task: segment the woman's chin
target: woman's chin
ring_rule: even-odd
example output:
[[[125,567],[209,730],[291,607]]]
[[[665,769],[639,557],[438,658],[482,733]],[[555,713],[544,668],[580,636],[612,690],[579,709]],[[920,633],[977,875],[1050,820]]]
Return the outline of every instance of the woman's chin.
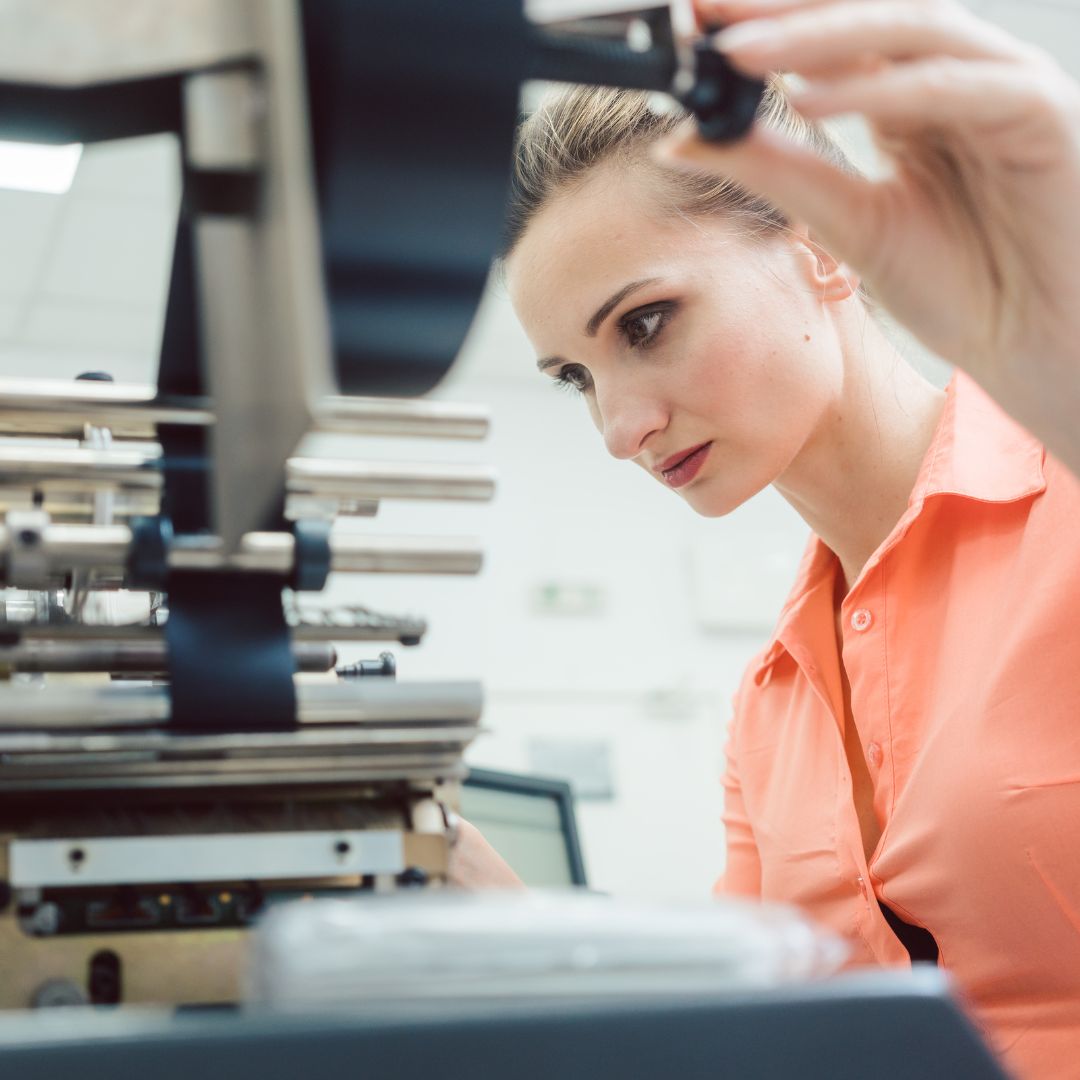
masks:
[[[756,486],[752,485],[741,486],[737,489],[721,484],[717,476],[702,476],[682,490],[677,492],[695,513],[706,518],[719,518],[727,516],[756,495],[767,485]]]
[[[692,490],[681,493],[684,500],[693,511],[700,516],[707,518],[720,518],[728,515],[740,506],[747,499],[724,499],[713,493],[700,495]]]

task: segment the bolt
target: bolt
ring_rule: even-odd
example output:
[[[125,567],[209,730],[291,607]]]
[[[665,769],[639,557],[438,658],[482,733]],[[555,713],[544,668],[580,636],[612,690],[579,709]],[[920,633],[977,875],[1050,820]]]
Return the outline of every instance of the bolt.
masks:
[[[74,981],[69,979],[50,979],[40,985],[34,992],[32,999],[32,1005],[36,1008],[49,1008],[69,1006],[82,1006],[87,1004],[87,996]]]
[[[118,1005],[122,999],[122,967],[120,957],[111,950],[100,950],[91,956],[88,968],[88,987],[90,1002],[96,1005]]]
[[[39,937],[53,936],[59,931],[61,920],[60,910],[57,904],[50,902],[39,903],[31,912],[22,917],[20,921],[26,930],[33,935]]]
[[[427,873],[422,867],[409,867],[397,875],[396,881],[399,886],[406,887],[418,887],[426,885],[429,879]]]

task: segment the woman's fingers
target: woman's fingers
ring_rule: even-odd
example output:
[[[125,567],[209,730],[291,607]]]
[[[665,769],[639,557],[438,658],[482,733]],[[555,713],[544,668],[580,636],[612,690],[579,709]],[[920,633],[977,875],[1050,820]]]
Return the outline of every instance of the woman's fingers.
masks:
[[[972,60],[1017,60],[1029,56],[1031,50],[992,25],[979,20],[954,5],[928,5],[899,0],[848,0],[774,17],[735,23],[714,37],[715,46],[745,73],[758,76],[777,70],[792,71],[810,77],[846,70],[868,57],[892,61],[908,61],[938,56]]]
[[[996,62],[970,62],[945,58],[889,67],[874,73],[810,83],[789,95],[793,106],[809,120],[856,112],[876,124],[895,130],[960,127],[970,131],[992,128],[995,134],[1006,134],[1011,126],[1037,117],[1054,109],[1053,90],[1026,67]],[[1016,152],[1024,152],[1024,145],[1017,145]]]
[[[860,270],[865,270],[877,234],[875,184],[830,164],[813,151],[772,129],[757,126],[742,142],[721,147],[692,136],[675,136],[658,144],[656,154],[660,164],[692,171],[699,170],[723,175],[771,201],[793,220],[807,224],[832,255]]]
[[[742,20],[771,18],[806,8],[817,7],[836,2],[836,0],[694,0],[694,9],[698,24],[703,30],[714,30]]]
[[[707,24],[711,22],[727,23],[749,18],[766,18],[799,10],[823,6],[837,2],[837,0],[695,0],[695,8],[700,19]]]
[[[724,24],[751,19],[771,18],[786,14],[845,3],[850,0],[692,0],[699,18],[704,23],[719,23]],[[944,7],[958,7],[958,0],[906,0],[910,5],[925,10]]]
[[[986,165],[1010,170],[1053,169],[1069,165],[1080,152],[1080,93],[1076,84],[1055,67],[944,59],[890,67],[873,74],[814,82],[790,94],[791,105],[811,121],[854,112],[864,117],[879,135],[887,134],[887,143],[900,136],[902,147],[921,131],[953,132],[966,146],[975,146]]]
[[[854,111],[866,116],[874,127],[894,137],[912,129],[954,129],[980,137],[989,159],[1006,169],[1046,168],[1057,163],[1049,158],[1052,151],[1060,155],[1076,144],[1060,135],[1070,113],[1069,105],[1054,101],[1054,81],[1035,78],[1028,68],[1000,63],[938,60],[888,68],[878,73],[811,85],[806,91],[793,95],[793,104],[805,115],[814,118]],[[835,256],[872,279],[882,232],[883,197],[887,194],[881,184],[846,172],[778,131],[758,125],[739,143],[720,145],[705,142],[694,135],[675,136],[657,146],[658,160],[673,167],[717,173],[768,199],[792,219],[805,223]],[[1074,100],[1071,109],[1080,116],[1080,100]]]

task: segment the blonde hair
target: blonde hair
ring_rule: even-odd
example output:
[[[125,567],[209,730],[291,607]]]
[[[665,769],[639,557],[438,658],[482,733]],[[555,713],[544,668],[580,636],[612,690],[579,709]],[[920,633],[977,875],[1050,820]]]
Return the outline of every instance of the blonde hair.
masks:
[[[791,223],[777,207],[726,179],[707,174],[669,171],[650,160],[649,148],[660,139],[687,127],[695,121],[683,110],[656,108],[652,94],[601,87],[571,87],[551,95],[520,125],[516,142],[512,183],[504,236],[504,256],[513,250],[534,218],[555,195],[582,181],[595,166],[610,161],[651,170],[660,182],[660,191],[668,197],[672,210],[690,215],[725,215],[742,221],[753,234],[767,234],[785,230]],[[857,171],[834,139],[819,126],[807,121],[792,109],[785,94],[782,76],[771,77],[756,116],[759,124],[781,130],[847,171]]]

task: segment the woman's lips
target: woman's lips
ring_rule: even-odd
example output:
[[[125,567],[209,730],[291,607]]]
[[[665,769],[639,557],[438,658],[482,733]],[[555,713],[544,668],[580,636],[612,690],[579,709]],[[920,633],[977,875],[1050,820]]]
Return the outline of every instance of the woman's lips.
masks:
[[[697,474],[706,460],[712,444],[708,442],[692,450],[684,457],[671,467],[661,470],[661,475],[665,483],[672,488],[679,488],[689,483]]]

